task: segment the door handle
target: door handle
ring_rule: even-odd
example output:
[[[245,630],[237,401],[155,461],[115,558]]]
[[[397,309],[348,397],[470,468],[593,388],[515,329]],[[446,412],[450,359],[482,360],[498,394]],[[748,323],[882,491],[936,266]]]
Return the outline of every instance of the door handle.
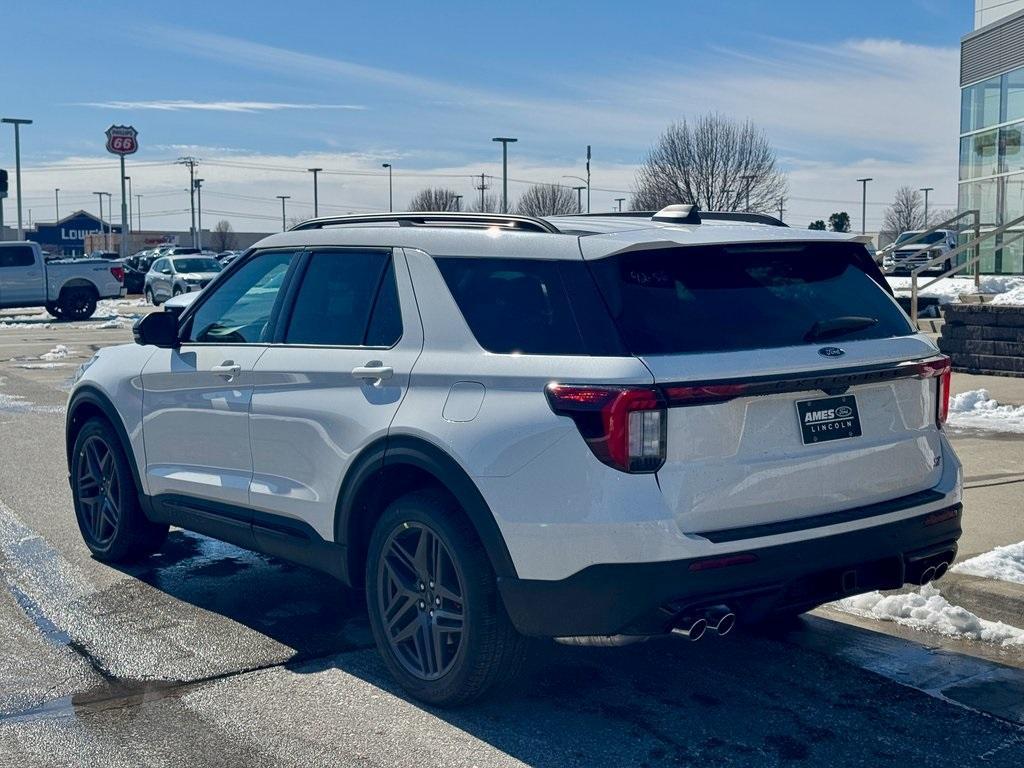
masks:
[[[239,375],[241,371],[241,366],[229,360],[219,365],[210,367],[211,372],[218,374],[229,380]]]
[[[364,380],[380,381],[391,378],[394,374],[394,368],[385,366],[379,361],[372,361],[365,366],[356,367],[352,371],[353,378]]]

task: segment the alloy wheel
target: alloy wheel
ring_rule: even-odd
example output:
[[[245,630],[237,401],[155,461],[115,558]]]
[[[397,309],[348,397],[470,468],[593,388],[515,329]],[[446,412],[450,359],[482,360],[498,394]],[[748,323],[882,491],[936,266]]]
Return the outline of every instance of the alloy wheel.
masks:
[[[465,623],[465,609],[463,580],[458,566],[447,547],[436,532],[420,522],[406,522],[393,531],[387,540],[379,563],[377,597],[384,633],[396,658],[409,673],[423,680],[435,680],[443,676],[452,668],[464,643]]]
[[[92,538],[94,543],[101,547],[109,543],[116,534],[121,515],[122,499],[117,465],[113,452],[104,440],[97,436],[91,436],[81,446],[76,480],[80,510],[83,526]]]

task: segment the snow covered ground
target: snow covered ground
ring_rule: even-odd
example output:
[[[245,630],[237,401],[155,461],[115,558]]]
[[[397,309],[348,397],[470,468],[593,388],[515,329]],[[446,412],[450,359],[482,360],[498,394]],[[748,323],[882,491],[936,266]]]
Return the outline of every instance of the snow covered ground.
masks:
[[[1002,405],[990,397],[989,392],[984,389],[966,391],[951,397],[948,423],[951,427],[968,428],[1024,434],[1024,406]]]
[[[948,636],[993,643],[1003,647],[1024,646],[1024,630],[999,622],[988,621],[979,617],[962,607],[950,604],[935,587],[929,584],[912,592],[885,596],[876,591],[834,602],[831,606],[848,613],[881,621],[889,621],[918,630],[934,631]]]
[[[980,292],[987,294],[998,294],[995,301],[1001,304],[1024,304],[1024,276],[1014,275],[983,275],[980,281]],[[942,279],[925,289],[919,291],[919,296],[924,297],[937,298],[941,304],[958,303],[960,294],[976,292],[973,277],[951,277]],[[886,277],[896,295],[910,295],[912,281],[910,277]],[[918,283],[920,285],[932,279],[928,276],[920,276]]]
[[[84,327],[101,329],[112,328],[130,328],[143,313],[132,309],[146,306],[146,300],[141,299],[105,299],[97,302],[97,309],[91,320],[101,322]],[[44,309],[41,308],[14,315],[0,315],[0,329],[11,328],[25,328],[48,329],[61,326]]]
[[[951,570],[959,573],[1015,583],[1024,584],[1024,541],[1016,544],[1000,547],[955,565]]]

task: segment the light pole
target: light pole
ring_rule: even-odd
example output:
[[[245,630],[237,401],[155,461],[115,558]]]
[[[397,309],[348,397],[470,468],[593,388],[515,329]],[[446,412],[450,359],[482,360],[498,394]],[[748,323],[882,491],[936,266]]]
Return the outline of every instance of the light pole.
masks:
[[[105,247],[107,251],[111,251],[112,231],[112,221],[107,223],[105,241]],[[107,213],[112,217],[112,193],[106,192],[100,193],[108,198]]]
[[[54,193],[55,191],[55,222],[60,221],[59,208],[59,194],[60,188],[55,188]]]
[[[313,174],[314,207],[314,218],[318,218],[318,173],[322,171],[321,167],[306,169]]]
[[[291,198],[287,195],[277,195],[276,197],[281,200],[282,220],[282,231],[286,231],[286,200]]]
[[[97,196],[99,201],[100,234],[104,236],[104,242],[106,245],[106,235],[103,216],[103,195],[108,193],[102,192],[93,192],[93,194]],[[84,251],[82,255],[86,255]]]
[[[133,197],[132,190],[132,180],[131,176],[126,176],[125,179],[128,184],[128,222],[130,230],[134,231],[133,209],[132,198]]]
[[[457,212],[461,211],[461,202],[463,198],[463,195],[459,194],[454,195],[455,211]]]
[[[192,246],[197,248],[196,227],[195,192],[195,179],[194,172],[197,161],[193,156],[179,158],[177,162],[179,164],[185,165],[189,168],[190,178],[189,190],[190,194],[191,224]]]
[[[33,121],[28,119],[8,118],[0,118],[0,123],[12,124],[14,126],[15,146],[16,179],[17,189],[17,224],[18,240],[23,240],[22,207],[22,193],[21,174],[20,151],[20,126],[25,125],[32,124]]]
[[[750,212],[750,197],[751,183],[755,176],[753,175],[742,175],[740,178],[746,181],[746,196],[746,212]]]
[[[588,199],[587,211],[589,214],[590,210],[589,202],[590,196],[589,183],[587,179],[580,176],[570,175],[563,175],[563,178],[574,179],[582,182],[588,186],[580,187],[574,186],[571,188],[577,191],[578,207],[578,212],[581,213],[583,212],[580,189],[587,189],[587,201]]]
[[[615,202],[617,203],[617,208],[618,212],[622,212],[622,205],[626,198],[615,198]]]
[[[591,213],[591,170],[590,166],[591,156],[591,145],[587,145],[586,158],[587,209],[587,213]]]
[[[143,196],[140,192],[140,194],[135,195],[136,203],[136,207],[135,207],[138,224],[138,231],[142,231],[142,224],[141,220],[142,216],[142,208],[141,199]]]
[[[392,163],[382,163],[382,168],[387,169],[388,173],[389,204],[389,212],[393,212],[393,190],[392,167]]]
[[[861,233],[862,235],[866,234],[866,189],[867,183],[873,180],[873,178],[867,177],[857,179],[858,182],[862,184],[862,229]]]
[[[929,204],[929,192],[935,189],[931,187],[919,188],[924,194],[924,227],[927,229],[929,226],[928,212]]]
[[[517,142],[518,138],[506,137],[496,137],[491,140],[502,144],[502,160],[503,174],[502,179],[503,183],[502,194],[502,213],[508,213],[508,207],[507,172],[507,148],[508,144]]]
[[[201,190],[204,179],[198,178],[194,181],[197,197],[197,209],[198,213],[197,220],[197,231],[198,247],[201,251],[203,246],[201,216]]]

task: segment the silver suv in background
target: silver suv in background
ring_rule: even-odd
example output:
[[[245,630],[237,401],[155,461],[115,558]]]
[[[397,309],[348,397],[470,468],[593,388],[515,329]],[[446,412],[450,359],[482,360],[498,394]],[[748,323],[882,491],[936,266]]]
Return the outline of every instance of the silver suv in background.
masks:
[[[165,256],[155,260],[145,278],[144,292],[147,300],[156,306],[174,296],[203,289],[224,268],[215,258],[201,255],[187,255],[185,256]]]
[[[882,268],[886,274],[901,275],[909,275],[912,270],[956,248],[957,244],[957,232],[953,230],[937,230],[926,235],[920,240],[904,245],[908,241],[922,234],[923,230],[913,230],[900,233],[896,240],[883,255]],[[938,273],[944,272],[953,266],[953,259],[948,259],[934,267],[934,271]]]

